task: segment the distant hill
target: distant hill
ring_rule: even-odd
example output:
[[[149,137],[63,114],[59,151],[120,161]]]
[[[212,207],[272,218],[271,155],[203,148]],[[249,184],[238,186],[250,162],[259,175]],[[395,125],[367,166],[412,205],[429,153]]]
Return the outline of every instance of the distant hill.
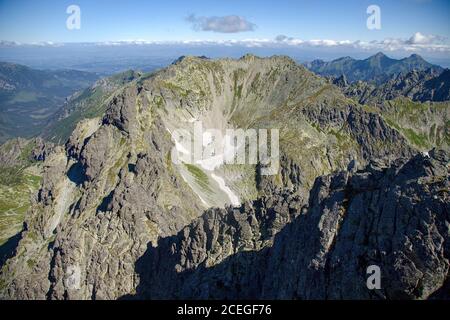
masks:
[[[424,60],[421,56],[414,54],[408,57],[399,60],[391,58],[380,52],[364,60],[357,60],[350,57],[344,57],[328,62],[321,60],[315,60],[304,65],[312,71],[323,76],[337,76],[345,75],[348,81],[352,82],[360,80],[374,82],[378,84],[382,83],[396,74],[405,73],[415,70],[421,71],[422,70],[432,69],[438,72],[443,70],[440,66],[434,65]]]
[[[96,74],[87,72],[72,70],[58,70],[54,71],[46,70],[38,70],[17,64],[0,62],[0,144],[13,136],[30,137],[39,133],[49,117],[55,113],[64,102],[66,97],[83,88],[90,86],[99,78]]]

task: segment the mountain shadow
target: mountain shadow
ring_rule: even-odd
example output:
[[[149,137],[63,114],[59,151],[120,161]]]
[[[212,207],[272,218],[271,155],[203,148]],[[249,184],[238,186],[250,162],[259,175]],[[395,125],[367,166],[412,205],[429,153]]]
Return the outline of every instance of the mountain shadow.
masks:
[[[252,210],[247,207],[239,214],[231,209],[224,215],[235,215],[237,224],[227,224],[227,218],[210,210],[176,235],[159,240],[157,248],[149,245],[144,255],[137,260],[135,267],[140,279],[135,295],[124,296],[123,299],[411,299],[442,298],[441,290],[448,284],[450,243],[447,228],[449,221],[450,204],[447,200],[449,183],[447,173],[448,155],[442,151],[433,150],[429,155],[418,155],[410,159],[400,159],[387,168],[382,168],[373,163],[364,170],[353,173],[343,172],[317,178],[310,194],[308,208],[287,223],[276,235],[257,250],[248,249],[263,241],[258,236],[264,228],[253,219]],[[367,268],[374,265],[380,267],[381,289],[371,290],[367,286]],[[246,236],[239,235],[237,242],[232,239],[244,228]],[[264,206],[271,205],[271,199],[266,199]]]
[[[5,243],[0,246],[0,269],[2,268],[5,263],[10,257],[14,256],[16,249],[22,237],[20,232],[8,239]]]

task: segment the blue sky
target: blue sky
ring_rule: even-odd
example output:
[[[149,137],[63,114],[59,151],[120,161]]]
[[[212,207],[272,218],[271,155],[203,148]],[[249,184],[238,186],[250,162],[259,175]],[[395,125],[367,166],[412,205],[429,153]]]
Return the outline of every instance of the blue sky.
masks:
[[[416,53],[435,63],[450,67],[450,0],[237,0],[76,0],[0,0],[0,57],[9,61],[24,62],[26,57],[47,58],[52,62],[56,55],[62,59],[69,56],[78,59],[85,53],[89,59],[96,55],[100,61],[113,52],[118,53],[112,47],[122,46],[120,56],[127,59],[135,51],[144,56],[157,55],[164,57],[189,54],[204,55],[212,57],[231,56],[236,57],[246,53],[261,55],[284,54],[303,60],[318,58],[327,60],[345,56],[363,58],[380,51],[392,57],[401,58]],[[68,30],[65,23],[69,16],[66,11],[70,5],[78,5],[81,11],[81,28],[77,30]],[[366,23],[369,16],[366,9],[373,4],[379,6],[381,13],[381,30],[369,30]],[[44,56],[37,54],[37,46],[50,50]],[[69,53],[73,51],[79,52],[75,56]],[[93,47],[87,50],[86,43]]]
[[[69,1],[59,0],[0,0],[0,40],[27,42],[51,41],[56,42],[85,42],[130,40],[137,39],[163,41],[190,40],[239,40],[251,38],[272,39],[280,34],[305,40],[320,39],[347,40],[353,41],[360,40],[368,41],[389,38],[409,38],[415,33],[445,37],[450,37],[450,0],[346,0],[338,1],[302,0],[255,1],[251,0],[202,1],[181,1],[177,0],[149,1],[129,0],[125,1],[109,0],[73,0]],[[252,31],[229,33],[195,30],[187,18],[191,13],[198,17],[221,17],[234,15],[241,17],[254,26]],[[366,25],[367,14],[365,9],[371,4],[377,4],[381,9],[382,30],[367,30]],[[81,7],[81,30],[67,30],[65,23],[68,16],[65,9],[73,3]]]

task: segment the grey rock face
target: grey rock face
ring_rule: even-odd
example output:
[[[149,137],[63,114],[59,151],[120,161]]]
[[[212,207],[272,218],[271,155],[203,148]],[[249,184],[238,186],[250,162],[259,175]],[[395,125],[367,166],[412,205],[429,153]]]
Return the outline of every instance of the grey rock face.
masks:
[[[34,139],[34,146],[32,150],[31,151],[31,157],[36,161],[45,161],[51,152],[54,150],[55,146],[52,142],[48,142],[39,137]]]
[[[28,143],[26,139],[21,138],[17,138],[8,141],[0,146],[0,164],[3,166],[12,166],[21,164],[19,158]]]
[[[386,100],[392,100],[398,97],[407,97],[414,101],[421,101],[419,102],[432,101],[441,102],[450,100],[450,70],[439,71],[432,69],[426,70],[413,70],[406,73],[401,73],[388,79],[383,83],[376,85],[367,82],[359,81],[352,83],[348,83],[344,77],[335,78],[331,81],[343,90],[346,96],[356,99],[360,104],[380,104]]]
[[[319,178],[311,192],[308,213],[300,217],[279,234],[271,251],[269,268],[265,273],[269,275],[264,281],[264,297],[315,299],[386,299],[424,299],[441,288],[448,279],[449,263],[449,203],[448,154],[441,151],[433,151],[430,158],[418,155],[409,160],[398,160],[389,169],[371,165],[365,170],[354,174],[345,173]],[[370,265],[378,265],[381,270],[381,289],[372,291],[366,289],[366,268]],[[293,276],[284,277],[285,273]]]
[[[260,258],[272,244],[275,236],[282,228],[300,214],[305,199],[289,192],[278,190],[271,194],[251,203],[246,203],[239,208],[215,209],[208,210],[199,218],[174,236],[161,239],[156,247],[149,246],[146,252],[136,263],[136,268],[141,276],[141,281],[137,289],[137,298],[165,299],[190,298],[210,299],[251,298],[259,298],[261,291],[261,276],[263,276],[265,260]]]
[[[412,155],[415,151],[408,144],[403,136],[396,130],[388,126],[384,119],[378,114],[366,112],[354,106],[350,105],[343,108],[338,108],[321,106],[312,108],[303,108],[303,113],[311,122],[316,123],[322,128],[326,128],[331,125],[338,127],[343,127],[355,140],[360,148],[361,158],[367,161],[371,159],[383,159],[387,164],[391,161],[399,157],[407,157]],[[379,141],[384,141],[381,147]]]
[[[449,156],[443,151],[432,151],[429,157],[418,155],[410,159],[399,159],[390,167],[380,167],[374,162],[364,170],[353,173],[344,172],[318,178],[309,196],[309,205],[303,207],[301,199],[285,193],[277,194],[237,209],[211,210],[174,236],[160,240],[157,247],[149,247],[136,264],[142,276],[135,298],[187,298],[240,299],[244,298],[323,299],[424,299],[436,292],[448,281],[450,244],[448,229],[450,219],[448,166]],[[366,268],[371,265],[378,265],[381,271],[381,289],[371,291],[366,286]]]

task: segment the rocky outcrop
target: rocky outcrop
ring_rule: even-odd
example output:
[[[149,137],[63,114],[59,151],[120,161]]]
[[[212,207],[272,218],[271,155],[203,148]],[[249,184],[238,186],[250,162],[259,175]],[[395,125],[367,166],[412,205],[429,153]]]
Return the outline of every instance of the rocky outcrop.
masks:
[[[402,135],[416,148],[424,151],[436,147],[449,151],[450,142],[448,136],[449,128],[450,85],[449,70],[445,70],[441,73],[430,69],[421,71],[413,70],[405,74],[399,74],[390,78],[382,84],[376,85],[361,81],[348,83],[344,76],[329,80],[334,84],[339,87],[346,96],[359,103],[365,105],[365,109],[377,114]]]
[[[45,141],[41,138],[38,137],[33,139],[28,139],[18,138],[12,139],[6,142],[0,146],[0,166],[26,166],[35,161],[44,161],[48,155],[52,152],[54,147],[53,143]]]
[[[54,150],[55,146],[53,143],[46,141],[39,137],[34,139],[34,146],[32,150],[31,151],[31,157],[36,161],[45,161],[52,151]]]
[[[343,128],[339,131],[345,132],[352,137],[358,146],[360,159],[367,161],[371,159],[379,159],[387,164],[391,161],[397,158],[411,156],[414,152],[414,148],[408,146],[406,139],[396,130],[390,127],[386,122],[379,114],[367,112],[355,106],[350,105],[343,108],[328,107],[324,106],[304,108],[302,111],[309,121],[316,124],[325,131],[328,127]],[[381,140],[384,143],[380,144]]]
[[[366,169],[354,173],[344,172],[318,178],[311,192],[308,205],[303,206],[301,199],[285,193],[279,193],[236,209],[211,210],[174,236],[161,239],[156,247],[150,246],[136,264],[142,280],[135,295],[124,298],[154,298],[257,299],[426,299],[442,288],[449,279],[450,240],[448,231],[449,221],[449,157],[445,152],[433,150],[429,156],[417,155],[410,159],[399,159],[388,168],[372,163]],[[369,290],[366,285],[366,270],[369,265],[377,265],[381,271],[381,289]]]
[[[0,146],[0,164],[3,166],[13,166],[20,165],[20,159],[21,155],[28,143],[27,139],[20,138],[16,138],[6,142]]]
[[[7,283],[7,287],[2,287],[2,297],[21,299],[113,299],[134,291],[138,281],[133,264],[144,252],[149,242],[154,242],[160,236],[168,236],[178,231],[201,212],[199,201],[186,186],[182,178],[171,169],[171,163],[166,159],[173,145],[159,119],[153,119],[152,128],[140,136],[129,136],[125,125],[135,113],[123,112],[120,122],[113,125],[107,124],[107,115],[102,126],[92,120],[82,122],[65,147],[57,147],[44,162],[44,173],[41,186],[25,222],[25,227],[14,257],[8,261],[2,270],[2,283]],[[142,139],[139,143],[145,142],[148,148],[140,151],[137,139]],[[126,104],[123,108],[136,108],[135,104]],[[134,117],[133,125],[138,125]]]

